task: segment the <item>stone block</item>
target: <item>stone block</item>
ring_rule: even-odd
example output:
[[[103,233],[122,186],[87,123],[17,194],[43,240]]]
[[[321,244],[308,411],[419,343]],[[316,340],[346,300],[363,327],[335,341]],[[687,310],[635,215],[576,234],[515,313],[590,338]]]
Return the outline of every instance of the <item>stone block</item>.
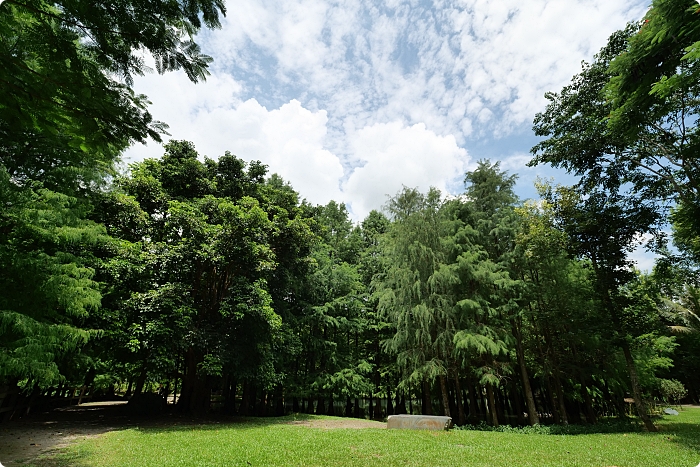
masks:
[[[447,430],[452,427],[452,418],[447,416],[412,415],[393,415],[388,417],[387,422],[387,429],[403,429],[426,430],[438,431]]]

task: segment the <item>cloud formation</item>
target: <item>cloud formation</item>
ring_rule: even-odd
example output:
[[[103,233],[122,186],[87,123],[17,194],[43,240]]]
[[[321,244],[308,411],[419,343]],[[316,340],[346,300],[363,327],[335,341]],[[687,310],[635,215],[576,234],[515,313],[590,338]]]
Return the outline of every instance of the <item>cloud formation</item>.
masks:
[[[542,108],[545,91],[557,90],[577,72],[581,59],[590,59],[611,33],[643,15],[647,2],[615,0],[522,1],[510,0],[491,1],[481,0],[418,2],[413,0],[365,3],[344,1],[300,0],[270,1],[240,0],[232,4],[223,31],[211,35],[208,44],[223,68],[257,83],[279,83],[295,92],[302,102],[314,100],[330,112],[332,126],[359,128],[379,122],[402,121],[409,125],[422,123],[439,134],[453,134],[461,144],[472,134],[501,134],[530,122],[534,113]]]
[[[365,164],[354,170],[343,187],[343,192],[348,198],[353,215],[359,219],[364,218],[371,210],[379,207],[378,203],[384,202],[399,191],[402,186],[417,187],[424,191],[432,186],[447,192],[447,183],[464,173],[467,154],[465,149],[458,147],[454,136],[439,136],[427,129],[422,123],[407,127],[398,122],[383,124],[377,124],[363,128],[355,133],[349,138],[352,152]]]
[[[238,0],[229,4],[222,30],[204,32],[197,40],[215,60],[209,81],[194,86],[180,73],[137,79],[136,88],[151,97],[153,116],[170,124],[173,138],[192,140],[202,153],[215,157],[228,150],[247,160],[259,159],[290,182],[309,201],[322,204],[332,199],[347,202],[358,220],[371,209],[378,208],[403,185],[449,189],[478,154],[470,146],[527,133],[534,114],[544,108],[544,92],[560,90],[580,68],[581,60],[590,60],[613,31],[644,15],[647,0],[545,0],[515,1],[459,0],[359,2],[346,0]],[[522,167],[529,145],[501,153],[506,168]],[[160,156],[160,148],[152,146],[132,148],[127,155],[133,159]]]

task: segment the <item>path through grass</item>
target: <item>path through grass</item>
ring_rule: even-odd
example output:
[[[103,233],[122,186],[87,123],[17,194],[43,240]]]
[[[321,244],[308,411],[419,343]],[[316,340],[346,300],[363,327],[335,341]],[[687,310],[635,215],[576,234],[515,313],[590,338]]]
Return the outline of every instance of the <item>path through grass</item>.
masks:
[[[323,429],[289,424],[294,418],[274,419],[250,419],[241,423],[176,426],[164,428],[135,428],[111,432],[72,446],[43,465],[120,467],[203,466],[409,466],[570,467],[696,467],[700,461],[700,409],[685,409],[678,417],[667,417],[658,423],[662,431],[653,434],[639,432],[604,434],[555,435],[464,431],[436,432],[371,429]],[[304,418],[331,418],[306,416]]]

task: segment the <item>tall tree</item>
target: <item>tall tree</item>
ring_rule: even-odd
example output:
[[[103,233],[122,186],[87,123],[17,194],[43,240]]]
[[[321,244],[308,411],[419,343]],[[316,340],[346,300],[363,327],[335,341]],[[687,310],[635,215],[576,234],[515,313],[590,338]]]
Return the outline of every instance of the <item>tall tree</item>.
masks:
[[[0,298],[0,336],[11,355],[4,378],[26,378],[47,383],[58,377],[55,361],[92,334],[82,329],[86,315],[100,305],[100,287],[94,280],[95,250],[114,250],[102,228],[86,220],[91,208],[85,194],[104,184],[121,152],[134,142],[152,138],[159,141],[166,125],[154,121],[146,108],[148,101],[129,87],[133,76],[147,71],[141,55],[146,50],[155,57],[159,72],[182,68],[194,82],[205,77],[209,58],[201,54],[192,38],[203,25],[217,28],[224,4],[220,1],[168,2],[130,1],[111,2],[6,0],[0,4],[0,190],[2,236],[0,240],[0,279],[4,290],[23,290],[26,296],[7,294]],[[16,358],[19,354],[34,355],[29,360]]]
[[[626,313],[629,302],[623,288],[637,277],[627,256],[635,246],[639,232],[644,232],[656,219],[656,212],[652,209],[645,209],[626,198],[614,194],[599,192],[590,193],[585,196],[570,188],[560,187],[553,191],[550,187],[543,192],[547,200],[552,204],[555,215],[571,240],[571,248],[575,254],[590,260],[595,276],[595,291],[601,305],[607,312],[614,331],[617,345],[622,349],[628,369],[635,404],[640,417],[649,431],[657,431],[650,419],[647,407],[643,400],[637,369],[631,351],[632,338],[636,337],[638,327]]]
[[[439,379],[445,415],[450,415],[446,379],[455,359],[453,339],[456,330],[455,299],[452,292],[456,279],[446,262],[446,252],[443,244],[447,223],[440,210],[442,202],[439,192],[432,188],[425,196],[415,189],[406,188],[389,201],[387,209],[394,219],[386,238],[386,264],[383,274],[375,279],[375,285],[379,298],[379,310],[396,328],[396,334],[385,342],[385,348],[391,353],[397,355],[397,363],[403,369],[405,379],[421,383]]]

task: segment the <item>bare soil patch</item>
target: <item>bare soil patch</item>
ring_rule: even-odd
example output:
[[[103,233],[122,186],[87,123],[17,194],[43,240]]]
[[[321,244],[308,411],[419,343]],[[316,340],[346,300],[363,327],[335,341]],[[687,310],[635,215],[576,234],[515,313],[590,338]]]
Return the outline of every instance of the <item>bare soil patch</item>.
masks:
[[[386,429],[386,423],[375,421],[347,418],[349,419],[323,419],[299,420],[288,422],[289,424],[305,426],[314,428],[333,429],[364,429],[369,428],[382,429]]]

